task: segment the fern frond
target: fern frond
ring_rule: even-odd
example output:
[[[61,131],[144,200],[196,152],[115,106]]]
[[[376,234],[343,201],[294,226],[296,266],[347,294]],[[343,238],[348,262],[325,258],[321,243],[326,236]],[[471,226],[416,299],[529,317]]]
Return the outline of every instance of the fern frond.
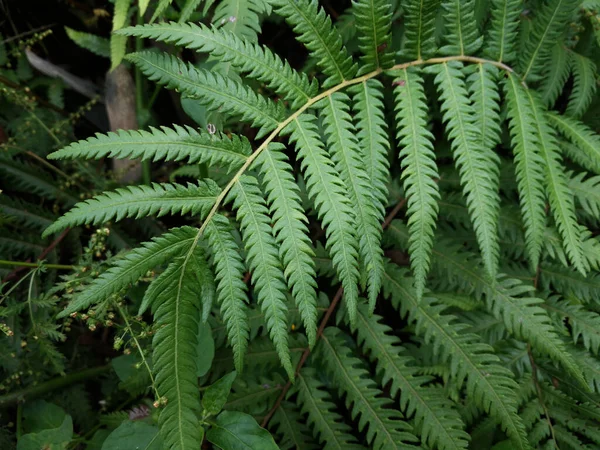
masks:
[[[384,116],[383,89],[381,82],[375,79],[370,79],[354,87],[352,91],[353,110],[356,120],[357,135],[360,147],[363,152],[363,159],[372,192],[372,200],[378,213],[378,221],[383,223],[388,194],[389,165],[388,154],[390,145],[386,121]]]
[[[270,211],[274,220],[273,229],[288,286],[299,308],[311,348],[316,341],[317,323],[317,312],[316,279],[315,265],[312,258],[314,254],[308,232],[307,219],[301,204],[298,186],[295,182],[291,167],[281,145],[271,144],[261,154],[257,159],[263,179],[263,185],[266,193]]]
[[[150,21],[153,22],[162,15],[165,10],[169,7],[173,0],[158,0],[156,8],[152,16]]]
[[[255,178],[244,174],[236,183],[229,194],[229,200],[233,201],[245,246],[247,263],[252,273],[252,280],[261,309],[264,311],[269,334],[277,350],[283,366],[292,380],[294,377],[294,369],[291,363],[287,338],[288,331],[286,315],[287,311],[286,285],[285,278],[279,259],[278,247],[272,233],[270,217],[262,194]]]
[[[519,17],[522,11],[522,2],[519,0],[491,0],[491,21],[486,42],[486,54],[495,60],[507,63],[511,63],[515,58],[516,54],[515,47],[517,39],[517,31],[519,24]]]
[[[436,75],[435,79],[442,102],[442,109],[451,143],[454,158],[459,169],[463,189],[487,272],[493,277],[497,273],[499,250],[497,230],[497,221],[499,206],[498,184],[499,166],[498,156],[490,148],[482,148],[480,134],[476,126],[475,111],[470,104],[460,63],[443,63],[435,68]]]
[[[581,340],[585,348],[591,352],[597,354],[600,347],[600,315],[592,311],[587,310],[581,305],[562,300],[556,297],[551,297],[546,300],[545,308],[551,313],[558,315],[561,319],[566,318],[570,327],[574,344]]]
[[[412,448],[409,444],[418,440],[412,433],[412,427],[404,421],[401,412],[390,408],[391,401],[383,396],[383,392],[377,388],[376,383],[369,377],[362,361],[352,355],[344,340],[344,335],[338,328],[328,327],[324,332],[317,348],[316,356],[323,365],[326,371],[332,378],[341,396],[345,396],[345,402],[353,418],[358,420],[358,431],[365,431],[367,440],[373,449],[407,449]]]
[[[159,129],[150,127],[149,131],[139,130],[121,130],[104,134],[98,134],[85,140],[75,142],[64,148],[50,154],[48,159],[98,159],[106,157],[124,159],[131,159],[138,158],[155,162],[160,160],[177,161],[185,160],[191,164],[195,163],[213,165],[220,164],[229,171],[234,170],[243,165],[252,151],[250,144],[247,138],[234,135],[230,137],[220,133],[212,135],[208,133],[201,133],[190,127],[183,127],[175,125],[173,129],[165,127]]]
[[[466,326],[455,322],[453,316],[440,314],[444,307],[432,305],[432,299],[424,298],[419,302],[410,286],[412,282],[402,274],[401,270],[388,263],[384,280],[384,292],[390,297],[395,308],[400,308],[402,316],[409,315],[409,322],[416,322],[416,332],[424,336],[426,342],[433,342],[442,360],[450,360],[452,375],[461,383],[466,380],[467,394],[484,410],[499,423],[512,441],[514,448],[529,449],[524,425],[517,412],[517,385],[512,378],[512,373],[501,365],[499,360],[492,352],[492,348],[480,342],[481,340],[477,335],[463,333]]]
[[[394,398],[400,393],[400,404],[406,415],[410,417],[414,414],[415,421],[422,437],[422,442],[433,448],[438,448],[442,450],[457,449],[463,449],[468,447],[469,436],[464,430],[465,426],[456,410],[441,389],[422,386],[431,381],[432,377],[419,375],[415,360],[400,350],[400,340],[392,334],[391,328],[381,323],[382,317],[375,315],[370,315],[367,309],[362,304],[359,308],[357,325],[354,330],[357,334],[357,341],[359,345],[368,351],[369,357],[376,365],[377,371],[382,377],[382,382],[384,386],[391,382],[390,387],[390,393]]]
[[[433,149],[433,136],[427,127],[427,106],[422,77],[419,72],[404,69],[395,82],[396,86],[394,89],[396,117],[397,140],[401,148],[399,154],[401,162],[403,185],[408,201],[407,215],[410,235],[409,244],[410,263],[415,278],[417,297],[421,298],[425,285],[430,262],[431,251],[438,212],[439,189],[435,180],[439,177]]]
[[[326,247],[332,258],[333,264],[344,289],[344,297],[352,322],[356,319],[356,312],[358,300],[358,283],[359,279],[358,260],[358,254],[359,240],[356,234],[354,215],[347,195],[346,188],[341,181],[340,177],[324,149],[318,133],[315,116],[304,114],[293,120],[284,132],[291,133],[290,140],[295,143],[305,177],[308,193],[314,202],[319,218],[322,222],[325,229],[327,238]]]
[[[566,110],[566,114],[577,118],[582,116],[589,106],[593,99],[597,88],[596,73],[596,66],[592,60],[575,52],[570,52],[570,67],[573,74],[573,86]]]
[[[552,286],[556,292],[566,295],[572,295],[581,301],[594,304],[599,302],[600,296],[600,276],[597,274],[588,274],[586,278],[578,272],[570,268],[566,268],[555,264],[545,264],[540,270],[540,277],[541,285],[548,289]]]
[[[435,36],[435,22],[437,13],[439,9],[440,0],[407,0],[403,5],[405,16],[405,41],[403,53],[405,53],[408,58],[416,60],[425,59],[434,53],[436,49]]]
[[[285,18],[288,23],[298,35],[298,40],[303,43],[316,59],[318,64],[327,78],[323,83],[323,87],[328,88],[352,78],[356,74],[357,66],[346,49],[338,32],[333,26],[330,18],[319,5],[318,0],[270,0],[276,8],[276,12]]]
[[[212,21],[213,24],[224,28],[243,39],[252,42],[257,42],[257,35],[260,30],[260,20],[259,15],[271,12],[271,6],[269,1],[261,0],[222,0],[217,6]]]
[[[539,101],[530,90],[526,90],[530,103],[533,114],[534,125],[537,136],[539,150],[544,162],[546,183],[550,206],[563,242],[567,255],[578,271],[585,275],[586,269],[582,255],[580,229],[576,219],[574,202],[572,193],[568,190],[568,181],[564,170],[561,166],[560,156],[555,136],[547,121]]]
[[[295,385],[298,395],[298,403],[303,414],[307,414],[307,424],[314,427],[314,435],[323,445],[323,450],[366,450],[363,446],[359,445],[356,438],[351,434],[352,430],[338,413],[338,408],[333,402],[330,395],[325,391],[324,386],[320,381],[315,370],[311,368],[303,368],[298,375]]]
[[[115,69],[121,62],[126,52],[127,41],[125,37],[112,34],[110,40],[110,50],[111,70]],[[112,32],[121,28],[127,23],[129,10],[132,2],[132,0],[115,0],[115,4],[114,8],[113,17]]]
[[[149,290],[155,282],[161,288],[150,291],[154,298],[150,301],[157,330],[153,340],[153,360],[156,388],[160,396],[167,401],[159,416],[159,425],[165,445],[169,448],[192,449],[198,448],[202,441],[197,415],[200,411],[200,396],[197,387],[197,336],[200,313],[197,299],[201,296],[200,287],[196,275],[196,259],[204,257],[197,246],[195,251],[188,260],[183,257],[173,262],[166,271],[151,284]]]
[[[445,11],[444,20],[446,29],[445,38],[447,44],[441,48],[441,51],[450,55],[468,55],[472,54],[478,50],[483,42],[483,38],[480,34],[477,27],[477,23],[475,19],[475,0],[443,0],[442,5]]]
[[[232,386],[232,390],[223,409],[235,411],[235,410],[255,415],[263,413],[271,407],[276,400],[285,382],[284,378],[279,373],[275,372],[266,376],[246,376],[243,378],[237,378]],[[275,355],[278,364],[277,356]]]
[[[188,21],[191,16],[196,10],[199,6],[204,0],[187,0],[184,6],[181,11],[179,18],[179,23],[184,23]],[[212,0],[209,0],[205,6],[205,9],[212,4]]]
[[[519,71],[522,75],[523,79],[536,80],[544,67],[544,63],[548,58],[552,50],[578,6],[578,0],[556,0],[543,3],[536,12],[536,15],[531,24],[531,30],[522,50],[524,55],[519,59]]]
[[[348,194],[355,208],[355,218],[359,243],[359,257],[366,270],[367,286],[369,303],[373,311],[381,286],[381,279],[383,275],[383,251],[381,247],[381,239],[382,231],[380,219],[380,215],[375,208],[371,193],[371,188],[356,136],[356,131],[353,125],[348,110],[349,99],[344,93],[336,92],[325,99],[319,104],[322,108],[323,124],[330,154],[343,181],[348,190]]]
[[[501,131],[500,127],[501,121],[499,112],[500,108],[500,97],[497,89],[499,77],[499,71],[496,67],[489,64],[480,63],[472,66],[473,73],[468,76],[467,80],[469,91],[471,95],[472,103],[475,110],[475,124],[481,137],[482,147],[493,150],[500,141],[500,135]]]
[[[218,110],[233,117],[240,116],[242,120],[260,128],[258,138],[275,129],[285,116],[284,109],[281,102],[277,103],[258,94],[246,86],[217,72],[194,68],[192,64],[187,64],[176,57],[168,54],[146,51],[128,54],[126,59],[133,63],[151,80],[164,85],[168,88],[175,89],[186,95],[195,99],[203,105],[214,111]]]
[[[11,221],[24,227],[36,230],[40,232],[52,224],[56,217],[48,211],[35,204],[23,201],[17,198],[12,199],[5,195],[0,195],[0,213],[10,217]]]
[[[169,22],[138,27],[131,27],[120,30],[119,34],[149,38],[174,44],[206,53],[224,63],[229,63],[248,77],[264,82],[279,95],[292,103],[292,108],[298,107],[316,95],[318,87],[316,80],[309,81],[307,75],[296,71],[268,48],[242,39],[229,31],[208,27],[202,24]]]
[[[534,113],[524,88],[513,74],[509,74],[504,86],[508,106],[507,110],[513,151],[515,155],[516,170],[516,176],[519,188],[519,195],[523,220],[525,227],[525,238],[531,267],[537,267],[540,257],[545,226],[544,163],[538,149],[538,138],[533,125]]]
[[[270,426],[275,428],[279,434],[283,435],[283,439],[278,443],[281,450],[313,450],[319,448],[314,444],[310,435],[310,431],[304,421],[294,404],[287,402],[282,402],[281,406],[277,409],[270,422]]]
[[[600,217],[600,175],[590,177],[584,180],[587,174],[584,172],[574,175],[569,182],[569,188],[573,193],[577,201],[587,213],[594,217]]]
[[[84,224],[101,224],[112,220],[119,221],[125,218],[140,218],[152,215],[161,216],[169,214],[187,214],[198,215],[202,218],[209,212],[220,192],[218,185],[210,179],[198,181],[198,185],[189,182],[187,186],[177,184],[162,184],[154,183],[150,186],[144,185],[120,188],[112,192],[106,192],[91,199],[79,203],[44,231],[43,236],[47,236],[66,228]]]
[[[249,328],[246,304],[248,300],[246,293],[247,287],[243,280],[245,268],[238,246],[232,234],[232,228],[228,218],[219,214],[215,214],[206,227],[205,235],[210,247],[217,285],[217,296],[221,312],[226,325],[228,340],[233,350],[235,367],[238,372],[242,372],[244,364],[244,355],[248,346],[249,334]]]
[[[352,4],[352,9],[355,20],[355,25],[358,31],[358,36],[359,48],[362,53],[361,59],[362,65],[358,73],[359,75],[373,71],[379,68],[384,69],[390,67],[394,64],[394,56],[391,50],[391,27],[392,8],[388,0],[354,0]]]
[[[192,245],[198,229],[186,226],[180,228],[176,228],[143,244],[139,247],[125,254],[123,258],[117,260],[114,266],[110,268],[95,279],[82,291],[76,295],[75,299],[57,316],[60,318],[82,309],[87,308],[96,303],[106,300],[112,295],[121,291],[136,281],[151,269],[172,259],[179,256]]]
[[[547,113],[549,123],[557,129],[557,131],[563,135],[576,145],[578,150],[584,153],[588,157],[584,160],[589,162],[586,168],[600,175],[600,136],[581,122],[566,116],[553,113]]]
[[[85,49],[101,57],[110,58],[110,42],[109,40],[93,34],[75,30],[65,26],[65,30],[68,37],[80,47]]]
[[[539,91],[541,95],[541,99],[544,105],[549,108],[553,106],[561,93],[569,76],[570,70],[570,62],[569,53],[562,43],[557,43],[552,49],[549,62],[545,70],[543,78],[540,83]]]

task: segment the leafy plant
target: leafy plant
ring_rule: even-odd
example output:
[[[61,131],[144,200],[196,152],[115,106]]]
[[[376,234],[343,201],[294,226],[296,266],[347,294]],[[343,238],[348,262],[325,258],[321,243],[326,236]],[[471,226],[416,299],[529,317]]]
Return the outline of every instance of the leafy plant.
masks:
[[[172,214],[193,215],[193,219],[130,251],[73,297],[60,317],[110,302],[151,270],[162,270],[145,291],[140,312],[150,309],[153,317],[152,385],[156,390],[160,432],[165,448],[198,449],[205,438],[220,448],[236,448],[236,439],[255,449],[276,446],[246,411],[272,430],[282,447],[369,448],[588,448],[599,445],[598,317],[600,245],[595,234],[599,217],[597,190],[600,144],[595,121],[598,43],[594,36],[594,2],[562,0],[523,3],[512,0],[475,1],[403,2],[400,7],[383,0],[356,0],[345,15],[357,31],[347,42],[317,0],[242,2],[248,11],[220,22],[235,24],[235,30],[196,23],[165,22],[118,29],[114,35],[150,39],[206,54],[222,66],[213,70],[186,62],[175,52],[140,51],[124,56],[153,82],[175,90],[222,120],[200,131],[177,126],[102,135],[72,144],[49,155],[50,159],[134,158],[199,164],[199,179],[187,184],[157,184],[113,190],[81,203],[45,230],[46,236],[77,225]],[[256,39],[261,17],[273,12],[284,19],[309,53],[308,70],[298,70]],[[200,391],[198,334],[209,323],[218,349],[226,340],[232,355],[212,366],[210,381],[236,368],[239,384],[221,381]],[[225,384],[232,397],[210,391]],[[341,301],[335,326],[330,318]],[[232,2],[217,5],[216,16]],[[301,323],[307,338],[295,332]],[[171,2],[160,2],[158,14]]]

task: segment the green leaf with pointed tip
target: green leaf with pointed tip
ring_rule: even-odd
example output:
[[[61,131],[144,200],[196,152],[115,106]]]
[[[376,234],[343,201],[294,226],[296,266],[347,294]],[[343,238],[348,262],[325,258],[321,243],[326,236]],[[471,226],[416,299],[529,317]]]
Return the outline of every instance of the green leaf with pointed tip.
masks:
[[[212,415],[217,415],[223,408],[229,396],[232,385],[238,373],[234,371],[224,376],[212,384],[204,391],[202,399],[202,405],[206,413]]]
[[[207,440],[222,449],[233,450],[278,450],[278,447],[268,431],[260,427],[252,416],[240,412],[226,411],[222,411],[206,434]]]

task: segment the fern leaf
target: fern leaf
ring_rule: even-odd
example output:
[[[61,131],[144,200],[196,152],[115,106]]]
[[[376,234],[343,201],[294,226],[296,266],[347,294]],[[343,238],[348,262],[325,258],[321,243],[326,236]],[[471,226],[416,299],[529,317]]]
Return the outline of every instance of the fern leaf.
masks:
[[[434,53],[436,48],[435,37],[435,26],[436,16],[439,9],[440,0],[410,0],[403,3],[405,15],[405,42],[403,51],[409,59],[420,60],[425,59]]]
[[[382,317],[370,314],[362,304],[358,312],[358,322],[355,328],[358,344],[366,350],[370,358],[376,365],[378,374],[382,375],[382,382],[385,387],[390,381],[390,393],[394,397],[400,393],[400,404],[408,417],[414,415],[415,421],[422,436],[422,442],[430,447],[442,450],[463,449],[468,447],[469,436],[464,430],[465,426],[456,410],[441,389],[422,386],[431,381],[433,377],[418,375],[419,368],[414,359],[399,350],[400,340],[392,334],[391,328],[381,323]]]
[[[574,194],[578,202],[586,212],[594,217],[600,217],[600,175],[591,177],[584,180],[587,174],[582,172],[572,177],[569,182],[569,188]]]
[[[568,187],[568,181],[561,163],[555,136],[546,119],[538,100],[531,91],[527,91],[533,113],[534,125],[538,141],[538,147],[545,163],[545,176],[550,206],[562,238],[566,253],[576,269],[585,275],[586,267],[582,255],[580,229],[576,220],[573,196]]]
[[[195,251],[188,260],[184,257],[174,261],[165,272],[154,281],[161,287],[150,292],[155,297],[150,300],[157,329],[153,339],[153,360],[156,388],[160,396],[167,401],[159,416],[159,425],[166,448],[197,449],[202,444],[202,434],[197,422],[200,409],[200,397],[197,385],[196,365],[197,353],[197,338],[198,322],[200,314],[197,300],[201,294],[197,280],[195,259],[203,256]]]
[[[532,21],[531,30],[522,50],[524,55],[519,59],[519,71],[522,75],[523,79],[537,80],[541,71],[545,66],[544,62],[548,59],[552,50],[578,6],[578,0],[556,0],[543,3],[536,12],[536,16]]]
[[[130,36],[143,37],[183,46],[187,48],[207,53],[222,62],[230,64],[251,78],[264,82],[279,95],[283,98],[292,102],[292,109],[300,106],[316,95],[318,87],[316,80],[310,81],[305,73],[299,73],[290,67],[288,63],[272,52],[269,48],[243,40],[231,32],[208,27],[202,24],[184,24],[171,22],[123,29],[118,33]]]
[[[373,311],[381,286],[381,280],[383,273],[383,252],[381,248],[381,240],[382,228],[378,213],[372,200],[371,189],[368,176],[361,158],[362,154],[356,138],[356,131],[352,123],[348,110],[349,99],[345,94],[337,92],[324,99],[319,105],[323,108],[322,113],[324,129],[327,136],[327,144],[338,171],[349,192],[348,193],[355,208],[355,215],[357,230],[359,238],[359,258],[366,268],[368,295],[370,305]]]
[[[345,343],[343,333],[335,327],[327,327],[324,332],[319,343],[316,356],[323,365],[326,371],[332,378],[341,395],[345,397],[345,402],[354,419],[359,418],[358,423],[359,431],[365,431],[367,440],[374,450],[385,449],[408,449],[413,447],[407,444],[417,441],[416,437],[411,433],[412,427],[404,421],[401,412],[390,408],[391,401],[383,396],[383,392],[378,389],[374,381],[368,376],[368,372],[361,361],[352,355],[351,351]]]
[[[600,315],[592,311],[586,310],[582,305],[574,304],[556,297],[552,297],[547,300],[544,307],[552,313],[558,315],[561,319],[566,318],[571,329],[574,345],[581,339],[584,347],[589,351],[597,355],[600,348]]]
[[[341,181],[340,177],[324,149],[317,130],[315,117],[304,113],[289,124],[283,132],[291,133],[290,140],[296,144],[298,155],[302,161],[302,169],[304,173],[308,192],[315,204],[319,217],[326,231],[327,243],[327,249],[332,257],[333,264],[344,289],[344,298],[353,324],[356,317],[359,275],[358,264],[358,248],[359,244],[355,230],[354,217],[350,202],[347,197],[346,188]]]
[[[435,180],[439,177],[433,149],[433,136],[427,128],[427,106],[422,77],[418,72],[404,69],[395,82],[396,86],[394,90],[396,115],[397,141],[401,147],[400,154],[403,183],[408,202],[407,214],[410,234],[409,249],[411,267],[415,277],[417,296],[421,297],[425,287],[438,211],[439,190]]]
[[[11,221],[24,227],[36,230],[41,232],[46,228],[51,225],[56,218],[54,215],[35,204],[23,201],[17,198],[12,199],[5,195],[0,195],[0,213],[10,217]]]
[[[199,6],[204,0],[187,0],[184,6],[181,11],[179,18],[179,23],[184,23],[188,21],[191,16],[196,10]],[[214,0],[209,0],[205,6],[206,7],[211,5]]]
[[[255,43],[257,40],[257,35],[260,30],[260,20],[259,15],[265,13],[269,14],[271,9],[270,2],[263,0],[222,0],[217,6],[212,21],[216,26],[219,26],[247,41]]]
[[[324,389],[324,385],[320,382],[316,372],[311,368],[304,368],[298,375],[295,387],[298,394],[298,402],[301,408],[302,414],[307,414],[307,423],[315,428],[314,435],[323,445],[323,450],[366,450],[363,446],[359,445],[356,438],[352,434],[351,428],[346,424],[341,416],[337,412],[339,408],[334,404],[330,396]]]
[[[218,110],[231,116],[241,116],[242,120],[260,128],[258,138],[275,129],[285,116],[284,109],[282,105],[257,94],[248,87],[217,72],[196,68],[171,55],[147,51],[127,55],[127,59],[136,65],[151,80],[164,85],[168,88],[177,89],[182,93],[197,100],[203,105],[214,111]]]
[[[121,62],[126,52],[126,46],[127,42],[125,37],[112,34],[110,40],[110,48],[111,70],[115,69]],[[127,23],[128,13],[132,0],[115,0],[115,2],[113,17],[112,32],[121,28]]]
[[[570,53],[571,58],[570,67],[573,74],[573,86],[566,110],[566,114],[577,118],[582,116],[591,103],[597,90],[596,71],[596,66],[592,60],[574,52]]]
[[[580,301],[595,304],[600,298],[600,277],[596,274],[589,274],[585,277],[571,268],[567,268],[554,264],[546,264],[540,270],[540,276],[541,284],[544,288],[549,289],[551,285],[556,292],[566,295],[572,295]]]
[[[137,219],[151,215],[161,216],[169,214],[187,214],[198,215],[202,218],[209,212],[220,192],[218,185],[210,179],[202,180],[196,185],[189,182],[187,186],[176,184],[162,184],[154,183],[150,186],[144,185],[121,188],[111,192],[106,192],[89,200],[79,203],[44,231],[43,236],[47,236],[66,228],[84,224],[101,224],[112,220],[119,221],[125,218],[133,217]]]
[[[531,267],[537,267],[541,252],[545,223],[544,170],[543,168],[544,162],[538,150],[538,139],[533,125],[534,113],[524,88],[513,74],[509,74],[504,86],[508,107],[509,126],[516,165],[516,176],[518,184],[521,209],[525,230],[526,243]]]
[[[99,56],[103,57],[110,58],[110,44],[109,40],[93,34],[79,31],[73,29],[68,27],[64,27],[68,37],[80,47],[85,49]]]
[[[283,435],[283,439],[278,443],[281,450],[313,450],[317,448],[310,436],[310,431],[304,422],[296,407],[292,403],[286,402],[282,402],[281,406],[277,409],[270,422],[270,427],[276,427],[277,432]]]
[[[494,66],[482,63],[472,66],[473,72],[467,79],[470,94],[475,112],[475,123],[481,137],[482,147],[488,149],[494,149],[500,141],[501,123],[499,111],[500,107],[500,98],[497,88],[499,76],[499,70]]]
[[[390,3],[386,0],[355,0],[352,4],[352,8],[355,20],[355,25],[358,31],[358,36],[359,48],[362,53],[361,59],[362,65],[358,74],[364,74],[380,68],[384,69],[391,67],[394,63],[394,57],[391,48],[391,26],[392,8]]]
[[[507,63],[511,63],[515,58],[516,54],[515,49],[516,39],[519,22],[519,17],[522,11],[522,2],[519,0],[491,0],[491,22],[486,41],[487,47],[485,53],[495,60]]]
[[[447,126],[454,158],[458,166],[464,193],[487,271],[493,277],[497,272],[499,249],[497,227],[499,204],[498,186],[499,182],[499,158],[491,149],[482,147],[480,135],[476,125],[475,112],[469,101],[460,64],[444,63],[436,67],[436,82],[442,102],[442,109]]]
[[[246,251],[246,257],[247,263],[252,273],[252,282],[256,291],[259,305],[264,312],[270,336],[277,350],[282,363],[287,372],[290,379],[294,379],[294,369],[291,362],[287,338],[288,330],[286,317],[287,309],[286,288],[285,277],[280,265],[278,248],[272,233],[271,222],[266,205],[256,179],[247,175],[243,175],[231,191],[229,198],[233,203],[241,229]]]
[[[292,169],[283,151],[283,146],[271,144],[257,159],[263,179],[263,184],[270,210],[274,220],[273,229],[288,286],[299,308],[308,338],[309,344],[312,348],[316,340],[317,324],[317,310],[316,279],[315,265],[312,258],[314,254],[308,232],[307,219],[301,204],[298,186],[294,179]]]
[[[357,136],[363,155],[362,160],[366,170],[372,192],[372,200],[376,209],[378,222],[383,222],[388,194],[389,165],[388,154],[390,145],[386,122],[384,117],[383,92],[383,86],[378,80],[372,79],[361,83],[352,90],[353,111],[356,119]]]
[[[165,127],[159,129],[150,127],[149,131],[139,130],[122,130],[105,134],[98,134],[85,140],[75,142],[64,148],[50,154],[48,159],[100,159],[105,157],[123,159],[133,159],[138,158],[155,162],[163,160],[176,161],[186,161],[191,164],[195,163],[213,165],[220,164],[229,171],[237,169],[243,165],[252,151],[250,144],[246,137],[234,135],[230,137],[219,133],[212,135],[208,133],[201,133],[190,127],[183,127],[175,125],[173,129]]]
[[[122,258],[117,260],[116,264],[96,278],[79,293],[66,309],[61,312],[58,317],[64,317],[76,311],[87,308],[96,303],[106,300],[112,295],[119,292],[135,282],[146,273],[155,267],[180,255],[191,246],[197,233],[197,228],[187,227],[175,228],[129,252]]]
[[[402,271],[389,264],[386,268],[386,275],[384,279],[384,289],[386,296],[390,296],[395,308],[400,308],[403,316],[409,315],[409,322],[416,322],[417,332],[425,337],[426,342],[433,342],[442,360],[450,359],[452,375],[461,382],[466,380],[467,393],[475,402],[501,425],[516,449],[530,449],[527,439],[524,425],[517,412],[517,385],[512,378],[512,372],[500,365],[500,361],[492,352],[492,348],[482,342],[479,336],[463,332],[466,326],[455,322],[453,316],[440,314],[444,307],[432,305],[432,299],[424,298],[419,302],[411,288],[411,281],[403,276]]]
[[[340,34],[333,26],[330,18],[319,5],[318,0],[270,0],[276,8],[276,12],[285,18],[289,25],[293,27],[295,32],[299,35],[297,39],[304,44],[316,59],[318,64],[327,77],[322,86],[328,88],[351,78],[356,74],[357,67],[343,44]]]
[[[463,55],[467,55],[472,54],[479,49],[483,41],[482,35],[480,36],[475,18],[475,0],[444,0],[442,6],[446,13],[444,17],[446,27],[445,40],[449,43],[440,50],[446,54],[454,55],[458,54]]]
[[[581,122],[565,116],[554,113],[548,113],[547,116],[549,122],[556,130],[567,138],[576,145],[579,151],[583,152],[586,156],[585,161],[589,162],[586,168],[600,175],[600,136]]]
[[[541,95],[541,99],[544,105],[549,108],[553,106],[561,93],[569,76],[570,70],[570,61],[569,54],[561,42],[553,46],[550,57],[550,61],[545,70],[544,76],[540,84],[539,91]]]
[[[211,251],[217,285],[217,298],[220,305],[221,314],[226,324],[228,339],[233,350],[235,367],[238,372],[242,372],[244,365],[244,355],[248,346],[249,330],[247,307],[246,285],[243,281],[245,267],[237,244],[232,234],[231,226],[227,218],[217,213],[207,224],[205,234]]]

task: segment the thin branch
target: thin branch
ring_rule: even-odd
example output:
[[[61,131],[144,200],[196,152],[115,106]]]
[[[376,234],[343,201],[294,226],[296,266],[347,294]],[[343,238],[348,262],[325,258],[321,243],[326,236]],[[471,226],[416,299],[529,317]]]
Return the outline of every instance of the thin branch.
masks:
[[[343,288],[340,286],[331,302],[322,319],[316,335],[315,345],[321,337],[330,318],[342,297],[343,293]],[[288,380],[281,393],[277,399],[274,405],[268,413],[263,419],[261,426],[266,427],[268,423],[284,399],[291,386],[291,380]],[[382,225],[383,229],[387,228],[394,218],[406,203],[407,199],[402,199],[386,217]],[[306,348],[301,357],[296,368],[295,372],[296,378],[311,353],[311,348]]]

